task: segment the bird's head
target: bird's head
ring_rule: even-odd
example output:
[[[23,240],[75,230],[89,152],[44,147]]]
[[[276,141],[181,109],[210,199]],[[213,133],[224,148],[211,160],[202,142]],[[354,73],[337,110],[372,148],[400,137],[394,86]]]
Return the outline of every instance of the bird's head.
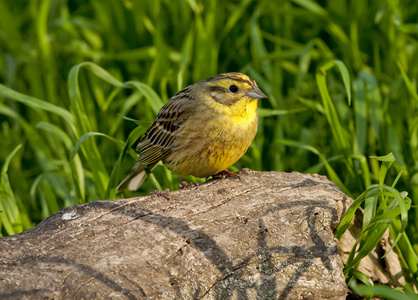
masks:
[[[206,79],[200,82],[208,94],[217,102],[224,105],[231,106],[242,100],[249,102],[263,98],[268,98],[258,87],[255,81],[247,75],[240,73],[224,73]]]

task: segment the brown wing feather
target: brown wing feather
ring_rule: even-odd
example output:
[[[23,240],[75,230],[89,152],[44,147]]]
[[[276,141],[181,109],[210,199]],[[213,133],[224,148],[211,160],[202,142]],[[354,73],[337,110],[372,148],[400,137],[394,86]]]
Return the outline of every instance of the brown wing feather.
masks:
[[[150,165],[162,160],[171,153],[171,148],[176,137],[176,132],[187,119],[189,116],[188,107],[190,107],[190,98],[188,90],[190,88],[186,88],[175,95],[161,108],[155,120],[151,125],[145,134],[141,137],[136,149],[140,154],[138,161],[142,165]]]

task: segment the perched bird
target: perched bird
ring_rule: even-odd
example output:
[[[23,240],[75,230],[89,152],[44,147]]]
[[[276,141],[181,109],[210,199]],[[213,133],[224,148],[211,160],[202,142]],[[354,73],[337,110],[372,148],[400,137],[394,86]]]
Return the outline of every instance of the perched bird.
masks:
[[[143,136],[138,139],[136,149],[139,153],[139,157],[132,170],[117,188],[118,192],[127,189],[134,191],[138,189],[147,175],[144,167],[152,171],[160,161],[170,170],[182,176],[208,177],[217,174],[233,164],[244,155],[256,134],[258,121],[257,112],[257,99],[268,98],[258,87],[255,81],[248,76],[240,73],[224,73],[203,80],[185,88],[173,96],[160,110],[155,120]]]

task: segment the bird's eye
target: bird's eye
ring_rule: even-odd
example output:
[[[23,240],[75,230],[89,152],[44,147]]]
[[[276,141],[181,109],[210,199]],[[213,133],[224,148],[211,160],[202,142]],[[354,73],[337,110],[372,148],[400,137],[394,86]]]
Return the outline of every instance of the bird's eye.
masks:
[[[238,91],[238,87],[235,85],[231,85],[229,88],[230,91],[234,93],[236,93]]]

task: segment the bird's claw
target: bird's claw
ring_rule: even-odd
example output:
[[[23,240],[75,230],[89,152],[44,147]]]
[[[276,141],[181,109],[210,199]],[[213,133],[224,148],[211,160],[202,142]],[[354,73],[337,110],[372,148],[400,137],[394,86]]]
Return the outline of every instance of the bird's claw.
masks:
[[[180,176],[179,189],[183,189],[195,187],[199,185],[199,183],[198,182],[194,182],[190,183],[187,182],[181,177]]]
[[[226,170],[224,170],[213,175],[212,174],[212,178],[216,179],[219,178],[223,178],[221,179],[228,177],[238,177],[239,179],[239,174],[238,176],[237,172],[232,172],[225,169]]]

